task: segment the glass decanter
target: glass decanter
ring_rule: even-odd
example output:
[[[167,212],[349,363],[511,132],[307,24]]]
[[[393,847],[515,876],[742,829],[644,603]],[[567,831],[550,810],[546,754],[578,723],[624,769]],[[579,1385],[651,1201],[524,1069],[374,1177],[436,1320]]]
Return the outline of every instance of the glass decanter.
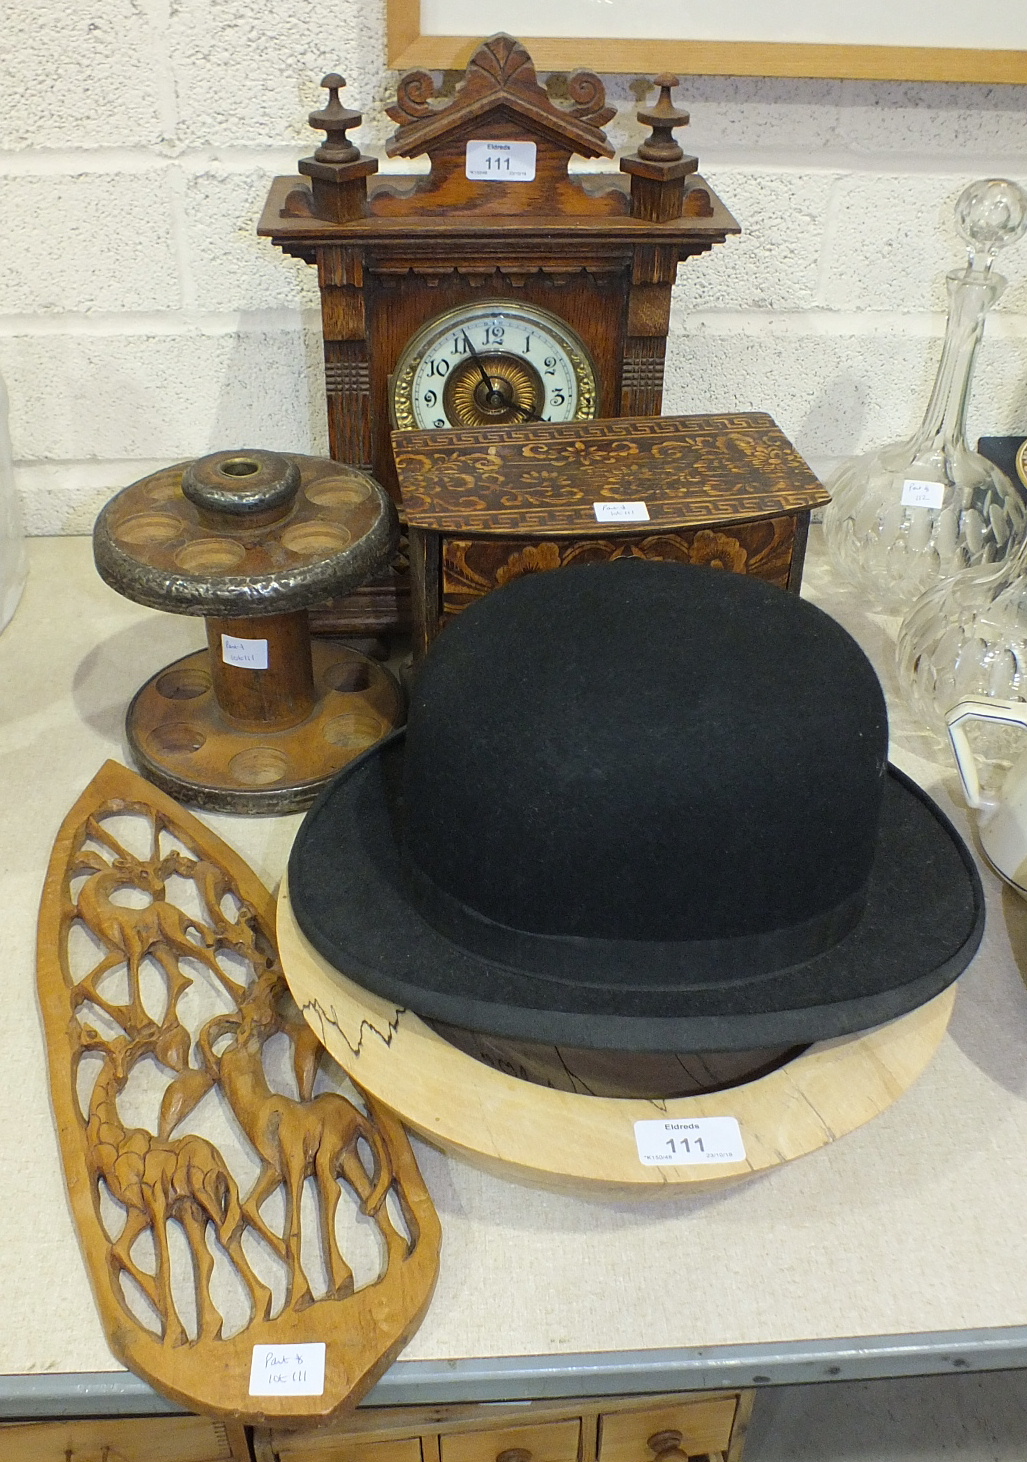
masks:
[[[949,313],[939,366],[924,420],[913,437],[846,461],[827,484],[833,498],[825,513],[825,536],[835,566],[866,595],[872,608],[893,612],[906,610],[923,591],[969,567],[998,563],[1014,550],[1027,529],[1027,508],[1002,471],[969,447],[965,437],[966,414],[975,360],[987,312],[1002,294],[1007,282],[992,270],[995,253],[1027,232],[1027,195],[1016,183],[999,178],[972,183],[956,201],[956,223],[970,250],[966,267],[947,274]]]
[[[923,594],[900,625],[896,648],[900,676],[905,690],[919,718],[940,735],[945,736],[945,712],[969,696],[995,697],[1007,700],[1027,700],[1027,545],[1023,545],[1001,564],[968,569]]]

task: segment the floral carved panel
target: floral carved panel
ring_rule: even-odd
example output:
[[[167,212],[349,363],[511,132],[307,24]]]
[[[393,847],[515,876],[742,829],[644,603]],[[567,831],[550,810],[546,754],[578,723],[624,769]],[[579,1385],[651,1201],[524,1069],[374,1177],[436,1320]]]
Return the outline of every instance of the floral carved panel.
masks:
[[[575,564],[609,561],[629,557],[696,564],[756,575],[786,589],[789,585],[797,522],[792,514],[756,522],[720,524],[715,528],[697,528],[672,532],[652,532],[594,538],[513,539],[444,537],[442,541],[442,619],[457,613],[474,600],[516,578]]]

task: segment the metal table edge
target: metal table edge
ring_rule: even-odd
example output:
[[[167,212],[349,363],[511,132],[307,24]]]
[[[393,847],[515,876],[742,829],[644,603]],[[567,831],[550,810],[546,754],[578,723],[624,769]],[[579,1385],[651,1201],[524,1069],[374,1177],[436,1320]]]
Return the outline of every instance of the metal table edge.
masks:
[[[547,1399],[577,1396],[611,1396],[889,1378],[1027,1367],[1027,1325],[970,1330],[821,1340],[554,1355],[396,1362],[365,1398],[364,1406],[426,1405]],[[184,1411],[130,1372],[10,1374],[0,1376],[0,1418],[171,1415]]]

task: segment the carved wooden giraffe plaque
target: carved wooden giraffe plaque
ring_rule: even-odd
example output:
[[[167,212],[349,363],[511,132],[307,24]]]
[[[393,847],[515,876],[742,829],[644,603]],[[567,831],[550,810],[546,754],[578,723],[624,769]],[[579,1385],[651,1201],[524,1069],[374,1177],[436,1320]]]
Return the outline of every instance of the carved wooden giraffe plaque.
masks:
[[[356,1404],[415,1331],[430,1302],[438,1271],[440,1224],[401,1124],[349,1081],[312,1035],[287,993],[274,940],[274,902],[244,862],[200,823],[135,773],[108,761],[67,816],[55,845],[40,906],[38,980],[67,1188],[102,1322],[113,1354],[165,1394],[193,1409],[249,1421],[320,1421]]]

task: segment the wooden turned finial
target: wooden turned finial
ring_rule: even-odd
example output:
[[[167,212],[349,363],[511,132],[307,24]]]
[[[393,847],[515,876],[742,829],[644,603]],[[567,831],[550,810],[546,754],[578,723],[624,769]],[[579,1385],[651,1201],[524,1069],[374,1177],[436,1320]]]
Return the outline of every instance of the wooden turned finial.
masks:
[[[655,106],[649,109],[639,109],[636,115],[639,122],[652,128],[651,134],[638,148],[637,155],[645,160],[655,162],[676,162],[684,157],[684,152],[672,135],[674,129],[689,124],[689,112],[676,108],[671,99],[671,90],[679,84],[678,76],[663,73],[654,78],[655,83],[660,89],[660,96]]]
[[[339,91],[347,85],[345,80],[339,73],[329,73],[321,80],[321,86],[329,90],[329,101],[322,110],[312,112],[308,119],[311,126],[327,133],[326,141],[318,148],[314,155],[316,161],[336,164],[356,161],[360,156],[359,148],[346,137],[347,130],[361,124],[362,113],[344,107],[339,98]]]
[[[666,1430],[654,1434],[648,1438],[646,1445],[654,1454],[655,1462],[688,1462],[688,1458],[682,1449],[683,1436],[681,1432],[676,1430]]]
[[[348,130],[362,123],[362,113],[343,107],[338,94],[347,83],[338,73],[328,73],[320,84],[329,90],[329,101],[323,109],[309,114],[309,125],[327,132],[327,138],[311,157],[300,159],[298,171],[311,179],[311,185],[293,189],[286,198],[282,217],[315,217],[334,222],[345,222],[367,213],[366,178],[377,171],[378,165],[376,158],[362,155],[359,149],[346,135]]]

